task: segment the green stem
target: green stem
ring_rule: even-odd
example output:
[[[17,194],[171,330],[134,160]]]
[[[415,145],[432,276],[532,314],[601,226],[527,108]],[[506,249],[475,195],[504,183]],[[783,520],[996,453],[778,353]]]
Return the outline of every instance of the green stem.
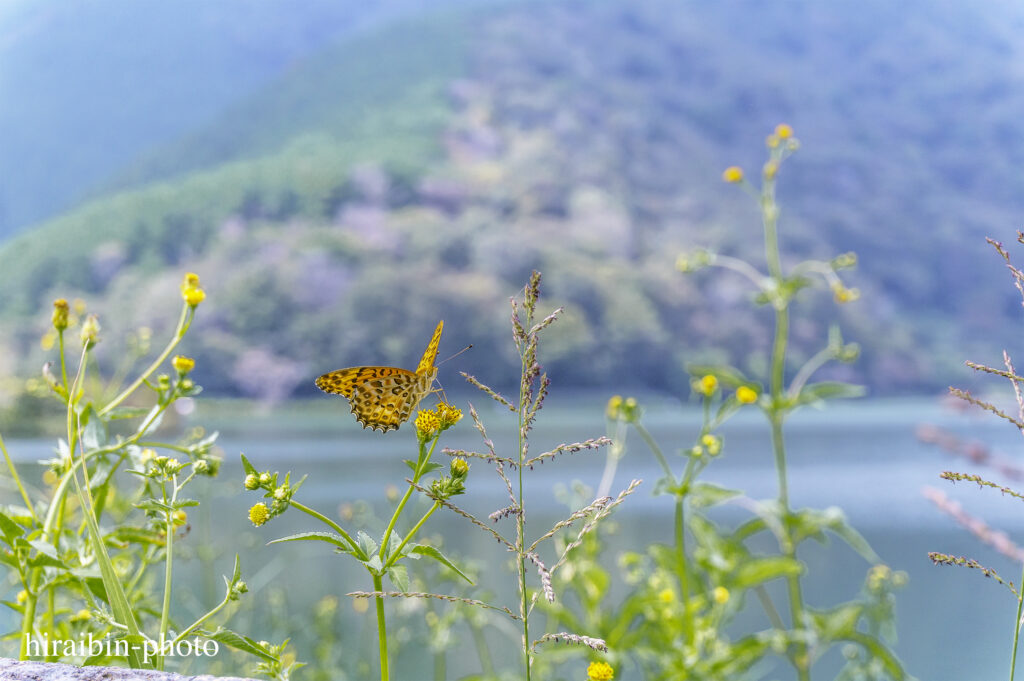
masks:
[[[402,550],[407,543],[412,539],[422,526],[437,509],[442,505],[436,501],[432,506],[406,535],[402,541],[392,554],[384,567],[385,570],[395,564],[402,554]]]
[[[158,670],[163,670],[164,666],[163,646],[168,629],[172,580],[174,524],[173,511],[168,511],[164,514],[166,518],[165,531],[165,569],[164,592],[160,623],[159,635],[157,642],[160,647],[160,652],[156,658]],[[173,489],[169,505],[175,504],[178,490],[176,480],[172,480]],[[165,490],[164,495],[164,504],[168,503]]]
[[[383,600],[383,596],[377,596],[375,599],[378,630],[379,646],[379,652],[381,672],[381,681],[389,681],[388,645],[387,644],[386,624]],[[382,577],[379,575],[373,575],[374,591],[378,593],[383,593]]]
[[[2,452],[13,481],[17,487],[29,513],[37,526],[39,521],[29,497],[26,489],[21,480],[5,445],[2,436],[0,436],[0,450]]]
[[[1009,681],[1014,681],[1015,670],[1016,666],[1016,658],[1021,627],[1021,623],[1022,611],[1024,611],[1024,569],[1022,569],[1021,586],[1021,592],[1018,596],[1018,605],[1016,615],[1013,642],[1011,658],[1010,672]]]
[[[164,350],[154,361],[139,377],[108,404],[99,410],[98,414],[102,416],[118,406],[134,392],[163,363],[182,339],[187,331],[194,315],[194,307],[186,303],[183,307],[174,336]]]
[[[644,426],[637,421],[634,426],[638,433],[654,454],[666,475],[675,482],[675,477],[669,465],[665,456],[654,439]]]
[[[519,512],[516,514],[517,530],[516,548],[519,554],[518,569],[520,596],[520,614],[523,625],[523,647],[526,681],[531,681],[531,665],[529,627],[529,615],[527,599],[525,540],[525,518],[523,472],[524,466],[525,430],[526,390],[526,384],[525,379],[520,381],[520,394],[518,415],[518,447],[519,459],[517,468],[518,488],[518,494],[517,503]],[[523,348],[521,375],[525,377],[527,370],[525,348]],[[526,328],[530,328],[532,323],[528,314]],[[524,346],[529,342],[524,339]]]
[[[495,676],[495,672],[492,659],[490,653],[483,630],[471,621],[468,624],[473,638],[478,657],[480,661],[484,678],[490,678]]]
[[[362,555],[362,550],[359,546],[343,528],[331,519],[315,510],[293,499],[289,502],[290,506],[319,520],[327,525],[345,539],[351,546],[355,554],[367,559],[370,557]]]
[[[438,442],[440,437],[440,432],[434,438],[428,451],[424,455],[423,448],[425,443],[420,443],[421,450],[417,466],[412,479],[412,484],[410,484],[392,516],[384,534],[379,549],[379,556],[383,560],[390,537],[399,518],[414,490],[414,485],[417,484],[422,476],[427,464],[430,460]]]

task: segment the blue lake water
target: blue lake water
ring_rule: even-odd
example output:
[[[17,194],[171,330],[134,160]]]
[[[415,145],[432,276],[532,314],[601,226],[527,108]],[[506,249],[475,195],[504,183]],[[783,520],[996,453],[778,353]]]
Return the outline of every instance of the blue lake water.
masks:
[[[898,596],[899,655],[915,677],[936,681],[1005,678],[1016,603],[1009,591],[974,571],[932,566],[927,551],[971,556],[1017,583],[1021,568],[986,547],[938,511],[921,493],[926,486],[940,489],[975,515],[1024,542],[1022,502],[963,482],[955,486],[937,477],[942,470],[972,471],[997,480],[999,475],[919,441],[914,433],[921,424],[934,424],[994,447],[1008,460],[1024,465],[1024,439],[1013,427],[990,415],[946,410],[935,400],[861,400],[798,412],[787,426],[791,502],[795,507],[840,507],[888,565],[909,573],[910,583]],[[308,505],[332,515],[343,505],[365,499],[379,517],[389,513],[388,486],[402,486],[409,469],[400,461],[416,454],[412,427],[384,435],[360,430],[345,409],[314,405],[292,405],[244,417],[202,405],[187,421],[221,431],[226,463],[219,480],[204,486],[205,505],[191,515],[192,531],[182,544],[189,558],[175,575],[186,586],[177,591],[182,620],[220,598],[220,573],[229,571],[233,555],[240,552],[251,592],[230,626],[269,640],[290,635],[297,641],[301,658],[310,660],[313,643],[324,635],[310,628],[311,610],[322,596],[335,594],[340,600],[335,658],[358,679],[361,672],[353,658],[373,659],[372,614],[356,614],[344,592],[371,589],[365,572],[318,544],[264,546],[264,542],[293,532],[318,528],[294,510],[257,530],[247,523],[246,512],[259,496],[241,491],[238,452],[244,452],[257,467],[309,476],[298,498]],[[614,491],[641,477],[646,484],[620,508],[608,556],[626,550],[641,550],[652,541],[670,541],[673,514],[670,498],[650,495],[661,470],[634,432],[629,435],[627,455],[619,462]],[[737,415],[724,429],[725,451],[701,478],[744,491],[751,500],[773,498],[777,480],[763,417],[752,408]],[[855,595],[869,566],[851,550],[834,540],[825,546],[806,546],[806,598],[814,606],[830,606]],[[527,477],[532,527],[547,527],[563,513],[553,490],[574,480],[596,488],[604,468],[604,454],[583,452],[538,467]],[[532,436],[534,454],[554,445],[604,434],[603,399],[593,396],[552,396]],[[452,514],[439,512],[428,522],[428,531],[442,536],[448,550],[484,561],[488,566],[482,582],[511,604],[507,555],[486,535]],[[700,423],[698,410],[666,400],[649,400],[645,423],[675,464],[683,463],[674,453],[691,445]],[[424,613],[414,605],[396,604],[395,643],[400,649],[394,678],[426,679],[417,649]],[[475,464],[460,506],[482,517],[507,504],[504,486],[485,464]],[[514,424],[508,412],[473,398],[499,452],[513,444]],[[454,633],[465,638],[448,658],[449,679],[475,670],[477,662],[467,634]],[[28,462],[50,455],[51,439],[8,442],[15,459]],[[448,447],[481,450],[480,440],[468,417],[442,441]],[[487,633],[495,651],[512,648],[519,636],[496,627]],[[715,516],[726,523],[747,513],[738,507],[726,507]],[[766,670],[766,678],[790,678],[785,663]],[[834,660],[821,662],[819,678],[829,678]],[[621,593],[621,585],[612,587],[612,601]]]

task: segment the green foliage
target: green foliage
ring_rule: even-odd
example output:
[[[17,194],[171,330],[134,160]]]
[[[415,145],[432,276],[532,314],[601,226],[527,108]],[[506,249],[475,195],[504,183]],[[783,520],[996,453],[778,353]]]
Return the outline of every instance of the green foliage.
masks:
[[[676,266],[685,273],[715,265],[742,273],[755,289],[754,303],[769,305],[775,315],[775,334],[766,374],[757,381],[732,365],[693,365],[691,387],[703,405],[703,422],[692,446],[683,448],[683,471],[676,470],[643,424],[643,408],[634,399],[611,398],[607,410],[609,434],[614,440],[601,485],[609,485],[619,460],[626,454],[626,429],[635,430],[665,471],[654,490],[673,499],[674,542],[620,555],[619,567],[630,589],[618,607],[608,603],[608,586],[613,579],[597,537],[572,559],[568,585],[576,595],[577,607],[555,603],[546,608],[555,620],[596,622],[619,667],[639,669],[648,679],[753,679],[774,673],[765,659],[776,655],[788,661],[801,681],[810,681],[815,664],[835,646],[843,647],[846,663],[838,679],[910,679],[886,643],[894,638],[892,592],[905,581],[905,575],[889,570],[838,509],[792,509],[789,502],[784,426],[787,416],[804,405],[862,394],[858,387],[836,382],[809,383],[814,373],[828,361],[853,361],[858,347],[845,343],[834,328],[824,349],[812,355],[787,380],[790,313],[796,290],[812,286],[820,277],[840,304],[858,296],[845,286],[836,271],[849,257],[826,262],[806,261],[784,271],[778,242],[775,182],[780,164],[799,146],[788,126],[779,126],[768,139],[769,159],[760,188],[749,184],[738,169],[727,170],[724,179],[740,185],[757,200],[762,212],[767,274],[745,262],[703,251],[681,257]],[[740,409],[758,407],[770,427],[779,485],[778,498],[759,502],[699,478],[726,449],[719,428]],[[829,533],[846,542],[870,564],[863,592],[856,599],[832,607],[815,607],[805,601],[801,584],[806,568],[800,557],[801,545],[808,540],[824,541]],[[710,517],[717,505],[738,502],[753,516],[730,529]],[[759,605],[771,626],[751,633],[737,634],[737,616]],[[764,553],[765,535],[775,540],[779,553]],[[786,596],[787,608],[776,606],[780,586]],[[808,272],[816,276],[794,276],[791,272]]]
[[[9,507],[0,517],[0,555],[8,569],[5,579],[22,589],[15,601],[3,602],[20,617],[20,658],[36,655],[45,641],[94,639],[114,642],[85,658],[76,658],[63,647],[45,649],[42,660],[93,664],[125,661],[133,668],[162,668],[170,654],[165,646],[193,646],[188,637],[201,637],[256,654],[269,665],[278,662],[277,652],[254,652],[238,635],[221,628],[211,633],[204,626],[248,590],[237,555],[231,577],[224,576],[224,599],[190,625],[172,619],[171,596],[175,538],[187,522],[187,510],[199,504],[180,493],[198,478],[216,476],[220,460],[213,450],[216,434],[207,436],[199,429],[172,443],[155,439],[166,414],[178,400],[196,396],[201,390],[189,377],[195,361],[178,355],[170,362],[174,373],[156,375],[190,328],[201,293],[196,275],[189,275],[182,286],[184,301],[176,329],[162,352],[126,388],[91,375],[92,353],[100,339],[96,314],[82,322],[76,374],[69,377],[65,343],[68,329],[76,325],[67,302],[62,299],[54,303],[53,324],[60,373],[46,372],[49,393],[63,403],[66,415],[66,437],[58,441],[55,458],[48,461],[47,489],[41,493],[24,485],[1,439],[0,444],[9,473],[25,505]],[[138,484],[134,491],[117,477],[118,470],[134,475]],[[127,357],[122,379],[149,347]],[[152,393],[152,406],[141,406],[138,390],[144,386]],[[163,585],[153,578],[163,563]]]

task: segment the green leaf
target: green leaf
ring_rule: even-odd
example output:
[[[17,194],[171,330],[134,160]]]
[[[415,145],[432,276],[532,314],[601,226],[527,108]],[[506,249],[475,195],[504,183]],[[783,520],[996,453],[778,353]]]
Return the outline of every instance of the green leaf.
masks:
[[[721,364],[723,365],[687,365],[686,369],[688,373],[697,378],[707,375],[711,375],[716,377],[720,383],[733,387],[738,387],[741,385],[748,385],[752,382],[738,369],[732,366]]]
[[[145,408],[120,406],[115,408],[108,412],[106,416],[110,420],[115,420],[135,418],[141,417],[148,413],[149,410]]]
[[[106,446],[109,436],[106,421],[96,413],[92,406],[88,405],[83,410],[80,416],[81,421],[84,425],[82,437],[82,442],[85,448],[89,451],[99,449]]]
[[[218,629],[212,632],[201,632],[201,635],[208,639],[222,643],[234,649],[254,655],[270,662],[276,661],[276,658],[265,650],[254,640],[230,630],[226,629],[222,627],[218,627]]]
[[[802,509],[793,513],[788,520],[792,530],[793,539],[797,544],[808,538],[814,538],[824,542],[824,531],[828,530],[842,539],[868,562],[873,564],[881,562],[879,557],[870,546],[866,539],[849,524],[843,511],[837,507],[830,507],[822,510],[812,509]]]
[[[455,572],[469,583],[474,585],[474,582],[453,563],[436,547],[425,545],[415,544],[411,546],[408,552],[416,555],[429,557],[443,564]]]
[[[383,568],[383,563],[379,555],[374,554],[369,560],[363,561],[364,565],[374,573],[379,575]]]
[[[244,454],[240,454],[242,464],[244,470],[246,474],[253,474],[258,475],[257,469],[255,468]]]
[[[811,612],[811,617],[822,638],[826,641],[832,641],[846,638],[857,631],[857,625],[866,605],[860,602],[849,602],[828,610]]]
[[[703,508],[713,506],[724,502],[732,498],[742,495],[741,491],[729,489],[707,482],[697,482],[692,486],[689,497],[693,506],[697,508]]]
[[[860,632],[853,632],[844,639],[861,645],[877,660],[883,664],[891,677],[896,681],[904,681],[910,678],[895,655],[877,638]]]
[[[407,593],[409,588],[409,579],[407,569],[404,565],[393,565],[387,572],[389,578],[398,590],[404,593]]]
[[[36,549],[37,553],[28,559],[27,564],[31,567],[55,567],[68,570],[68,566],[58,557],[56,550],[51,544],[38,540],[30,540],[30,545]]]
[[[4,513],[0,513],[0,532],[9,543],[15,537],[22,536],[24,533],[24,528]]]
[[[858,398],[863,396],[866,392],[865,387],[846,383],[829,381],[809,384],[804,386],[794,401],[794,405],[804,405],[816,403],[829,399]]]
[[[149,498],[151,499],[145,499],[133,505],[140,510],[159,513],[164,513],[171,512],[175,509],[171,506],[155,499]]]
[[[155,667],[155,661],[144,662],[140,654],[142,637],[133,611],[108,554],[92,507],[88,489],[83,493],[76,475],[73,479],[81,508],[86,521],[90,540],[96,560],[99,564],[107,600],[113,612],[114,617],[127,631],[126,637],[129,641],[128,663],[134,669]],[[139,641],[139,646],[134,645],[131,641]]]
[[[378,544],[367,534],[363,531],[359,531],[357,535],[357,542],[367,556],[373,555],[378,552]]]
[[[738,567],[733,576],[733,585],[737,588],[749,588],[773,579],[799,575],[803,570],[803,566],[799,561],[783,556],[771,556],[769,557],[752,557]]]
[[[312,532],[298,533],[270,541],[267,545],[272,544],[294,541],[322,541],[330,544],[345,552],[351,552],[351,548],[347,542],[345,542],[341,536],[330,532],[314,531]]]

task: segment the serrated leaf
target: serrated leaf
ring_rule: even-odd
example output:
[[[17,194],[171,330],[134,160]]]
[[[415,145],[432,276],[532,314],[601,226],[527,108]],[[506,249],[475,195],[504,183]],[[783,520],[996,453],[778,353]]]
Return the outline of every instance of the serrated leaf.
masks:
[[[697,508],[704,508],[713,506],[719,504],[736,497],[742,495],[742,491],[721,487],[712,483],[704,482],[696,482],[690,490],[689,497],[692,505]]]
[[[750,558],[739,566],[733,575],[733,585],[737,588],[749,588],[777,578],[800,575],[803,570],[803,566],[799,561],[783,556],[772,556],[770,557]]]
[[[24,534],[24,528],[4,513],[0,513],[0,532],[9,543],[13,538],[21,536]]]
[[[364,552],[364,554],[368,556],[376,554],[378,551],[378,544],[367,534],[363,531],[359,531],[357,535],[357,541],[360,547]]]
[[[794,402],[797,405],[806,405],[829,399],[841,399],[862,397],[866,392],[865,387],[846,383],[829,381],[804,385]]]
[[[314,531],[295,534],[270,541],[267,545],[272,544],[294,541],[322,541],[330,544],[346,552],[351,552],[351,547],[338,535],[333,533],[320,531]]]
[[[149,410],[145,408],[120,406],[109,411],[106,415],[108,419],[113,420],[136,418],[143,416],[148,413]]]
[[[453,563],[436,547],[426,545],[414,544],[408,552],[412,554],[429,557],[443,564],[463,578],[470,584],[475,583]]]
[[[174,509],[169,505],[155,499],[149,498],[151,499],[145,499],[133,505],[141,510],[162,513],[172,512]]]
[[[202,632],[201,635],[208,639],[222,643],[234,649],[254,655],[271,662],[276,661],[276,658],[265,650],[254,640],[230,630],[220,627],[212,632]]]
[[[407,568],[403,565],[394,565],[387,571],[388,577],[398,590],[404,593],[407,593],[409,588],[409,580]]]
[[[381,560],[379,555],[374,554],[370,559],[362,562],[375,574],[379,574],[383,568],[383,564]]]

